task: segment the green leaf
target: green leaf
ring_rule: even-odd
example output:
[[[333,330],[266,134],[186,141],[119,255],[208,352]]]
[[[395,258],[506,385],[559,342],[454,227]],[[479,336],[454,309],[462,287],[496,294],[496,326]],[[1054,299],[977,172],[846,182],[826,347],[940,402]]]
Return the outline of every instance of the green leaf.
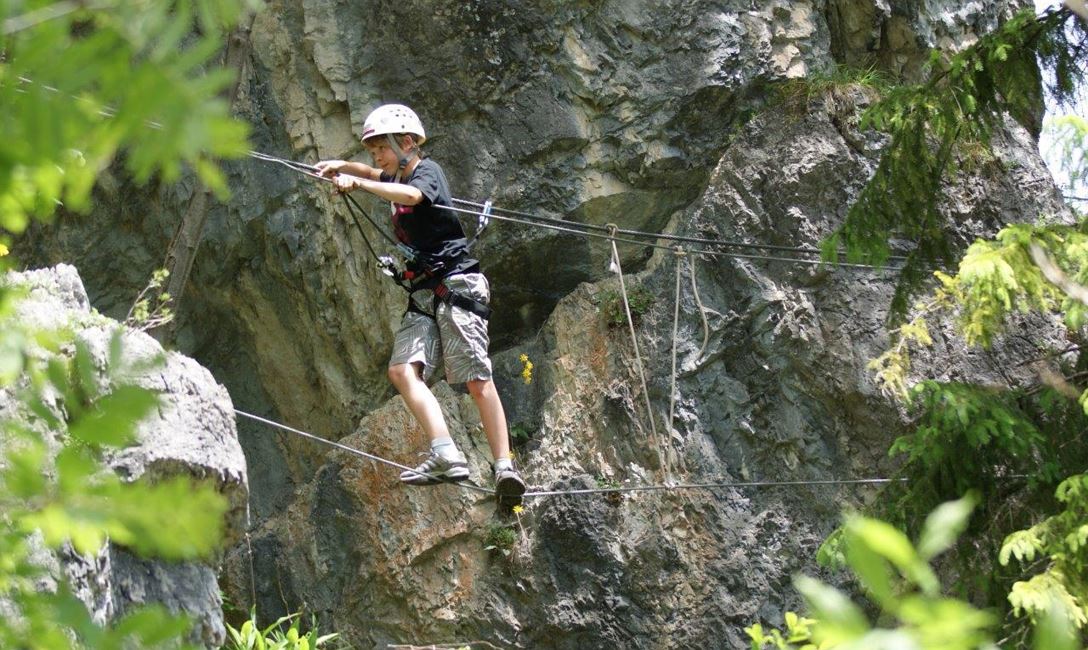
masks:
[[[58,548],[65,542],[70,542],[79,554],[93,554],[98,552],[106,540],[108,527],[103,514],[92,510],[76,509],[68,509],[61,503],[52,503],[37,511],[24,516],[20,523],[24,532],[30,533],[37,529],[42,533],[45,543],[52,548]]]
[[[0,331],[0,387],[9,386],[23,372],[23,351],[27,344],[26,338],[21,330],[6,327]]]
[[[921,558],[904,534],[886,522],[862,517],[853,517],[847,521],[846,527],[848,536],[848,561],[852,552],[862,553],[853,549],[865,548],[866,552],[883,557],[896,567],[903,576],[911,581],[928,594],[934,593],[940,584],[930,568]],[[872,569],[871,562],[863,568],[868,570]],[[852,568],[859,569],[851,563]]]
[[[206,557],[219,547],[227,504],[225,498],[216,491],[213,485],[198,483],[184,477],[177,477],[149,485],[139,483],[120,485],[104,491],[106,511],[111,517],[109,528],[112,537],[141,554],[172,559],[192,559]]]
[[[3,480],[3,487],[14,496],[21,499],[27,499],[45,493],[47,488],[47,477],[45,471],[47,452],[44,444],[38,439],[8,449],[6,459],[7,465],[0,474]]]
[[[794,579],[794,585],[804,598],[814,618],[818,619],[819,623],[813,630],[813,638],[818,643],[827,643],[830,648],[838,644],[854,641],[863,636],[869,629],[869,625],[860,609],[839,591],[815,579],[805,576],[799,576]]]
[[[928,561],[952,546],[966,528],[968,520],[978,500],[974,494],[970,494],[958,500],[941,504],[927,516],[918,544],[918,552],[922,559]]]
[[[91,478],[101,469],[95,458],[91,456],[86,447],[69,446],[59,452],[56,459],[57,477],[57,483],[60,494],[81,495],[87,490]]]
[[[1074,617],[1065,607],[1061,601],[1053,601],[1045,613],[1036,625],[1033,645],[1036,650],[1081,650],[1076,629],[1072,622]]]
[[[98,396],[99,390],[98,384],[100,373],[93,356],[86,342],[77,339],[75,356],[73,361],[75,385],[73,389],[81,400],[92,401]]]
[[[868,592],[884,608],[891,606],[893,593],[890,572],[885,558],[874,550],[869,544],[861,542],[851,535],[846,541],[846,558],[848,564]]]
[[[159,404],[159,397],[149,390],[135,386],[121,386],[99,400],[94,407],[77,420],[70,424],[69,429],[72,436],[87,443],[114,446],[123,446],[132,442],[137,424]]]
[[[1044,542],[1039,536],[1037,526],[1030,529],[1012,533],[1005,538],[999,554],[999,563],[1003,566],[1007,566],[1011,557],[1015,557],[1019,561],[1033,561],[1037,553],[1041,552],[1045,546]]]

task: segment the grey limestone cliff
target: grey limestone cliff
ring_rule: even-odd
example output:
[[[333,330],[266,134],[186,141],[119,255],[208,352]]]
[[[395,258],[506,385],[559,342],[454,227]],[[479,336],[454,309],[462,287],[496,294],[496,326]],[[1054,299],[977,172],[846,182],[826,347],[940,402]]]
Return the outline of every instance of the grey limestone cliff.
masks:
[[[849,83],[806,101],[781,101],[775,84],[826,74],[834,65],[875,66],[904,80],[916,79],[932,48],[963,48],[1026,3],[1001,0],[735,0],[341,3],[324,0],[273,0],[251,25],[236,110],[254,126],[255,149],[297,160],[360,157],[361,122],[376,104],[395,101],[413,105],[428,126],[428,152],[444,165],[456,196],[575,222],[789,247],[814,246],[835,228],[878,161],[882,138],[857,129],[857,115],[874,97]],[[237,545],[228,560],[223,586],[237,603],[256,590],[258,610],[269,617],[305,608],[359,647],[480,640],[504,647],[746,647],[742,627],[759,620],[773,624],[798,603],[789,581],[797,571],[815,571],[814,551],[846,505],[865,501],[873,487],[824,485],[543,498],[528,501],[519,518],[503,518],[485,496],[453,488],[406,489],[390,469],[248,421],[238,428],[249,465],[255,520],[252,549]],[[637,327],[652,411],[648,414],[629,336],[605,317],[619,292],[606,242],[496,221],[475,248],[494,287],[492,332],[497,381],[517,434],[518,462],[533,487],[552,490],[665,482],[653,431],[676,453],[673,481],[824,480],[886,475],[888,443],[906,429],[900,409],[879,392],[865,366],[887,343],[884,324],[895,277],[885,271],[836,269],[734,255],[722,256],[620,245],[626,285],[653,296]],[[211,369],[241,407],[402,463],[412,463],[423,437],[387,383],[384,368],[405,295],[375,269],[358,234],[327,187],[278,166],[246,159],[228,166],[234,197],[225,204],[208,203],[198,257],[181,302],[176,344]],[[123,179],[100,187],[101,216],[120,226],[106,238],[71,220],[27,247],[34,255],[76,257],[101,310],[119,310],[158,261],[199,190],[188,183],[134,194]],[[945,186],[942,211],[967,242],[1002,223],[1062,212],[1060,198],[1034,147],[1036,124],[1011,122],[996,134],[994,159],[956,174]],[[470,399],[439,382],[435,386],[480,485],[489,485],[489,459]],[[960,378],[994,376],[993,363],[943,339],[918,369]],[[683,260],[678,335],[672,336],[677,260]],[[494,530],[515,531],[509,555],[494,547]],[[521,354],[534,362],[532,383],[523,383]],[[1024,354],[1011,339],[996,355]],[[107,256],[125,250],[123,269]],[[363,202],[379,218],[384,206]]]
[[[146,368],[130,380],[160,395],[159,407],[138,425],[136,444],[108,452],[105,463],[125,480],[158,480],[179,475],[213,483],[229,503],[224,537],[227,546],[239,543],[247,526],[248,491],[245,461],[235,430],[233,408],[228,394],[201,365],[175,352],[167,353],[149,336],[131,329],[122,336],[123,365]],[[55,554],[33,539],[37,561],[51,572],[41,587],[51,590],[63,578],[100,624],[118,618],[138,605],[158,603],[175,613],[186,613],[195,623],[189,640],[210,648],[220,647],[226,639],[222,600],[217,580],[219,560],[168,562],[140,557],[110,541],[95,557],[81,556],[68,547]],[[99,369],[108,357],[111,337],[120,324],[93,311],[76,268],[67,264],[48,269],[7,274],[0,283],[27,293],[16,305],[15,319],[39,330],[71,329],[78,340],[86,345]],[[64,444],[58,433],[49,429],[16,398],[17,386],[0,391],[0,420],[13,420],[37,428],[53,450]]]

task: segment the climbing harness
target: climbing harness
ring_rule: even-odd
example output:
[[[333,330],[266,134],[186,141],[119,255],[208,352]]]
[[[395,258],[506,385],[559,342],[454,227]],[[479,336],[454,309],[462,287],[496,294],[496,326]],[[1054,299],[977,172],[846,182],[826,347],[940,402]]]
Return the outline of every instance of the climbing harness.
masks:
[[[340,195],[369,253],[382,273],[391,278],[410,295],[417,291],[429,289],[433,292],[436,301],[468,311],[486,320],[493,313],[489,306],[470,297],[452,290],[443,281],[442,270],[419,260],[420,252],[389,235],[349,193],[341,191]],[[417,263],[425,270],[421,273],[400,269],[392,256],[379,255],[367,236],[358,218],[360,213],[380,235],[408,261]],[[280,164],[307,176],[327,182],[334,182],[329,177],[321,175],[317,167],[272,156],[251,150],[249,155],[259,160]],[[487,212],[481,214],[479,224],[470,243],[476,239],[489,222]],[[408,310],[431,316],[415,307],[410,298]]]

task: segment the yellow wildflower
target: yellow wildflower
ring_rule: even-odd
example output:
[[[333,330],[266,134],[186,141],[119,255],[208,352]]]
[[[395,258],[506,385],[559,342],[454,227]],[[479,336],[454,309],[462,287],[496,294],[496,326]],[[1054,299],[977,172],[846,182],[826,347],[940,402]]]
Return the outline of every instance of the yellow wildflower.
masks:
[[[524,510],[523,506],[519,505],[514,505],[516,506],[513,506],[512,510],[515,514],[519,514],[523,512]]]
[[[519,359],[523,364],[523,368],[521,375],[525,384],[530,384],[532,380],[532,374],[533,364],[528,358],[527,354],[520,354]]]
[[[0,243],[0,257],[2,257],[8,255],[9,251],[9,249],[4,244]]]

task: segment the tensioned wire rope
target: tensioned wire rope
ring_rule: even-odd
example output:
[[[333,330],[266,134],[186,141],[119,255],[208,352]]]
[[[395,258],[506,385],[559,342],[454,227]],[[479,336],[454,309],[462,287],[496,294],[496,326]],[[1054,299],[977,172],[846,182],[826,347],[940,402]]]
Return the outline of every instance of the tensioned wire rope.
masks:
[[[821,250],[810,247],[793,247],[769,244],[760,244],[722,239],[701,238],[617,228],[612,225],[599,225],[556,219],[535,214],[480,203],[457,198],[452,198],[453,203],[470,207],[443,206],[454,212],[543,228],[559,232],[666,250],[674,250],[674,246],[658,243],[654,240],[753,250],[767,250],[808,255],[819,254]],[[713,256],[831,267],[881,272],[900,271],[898,267],[757,254],[705,249],[687,249],[688,254],[703,254]],[[279,164],[309,177],[332,183],[331,177],[322,175],[316,166],[289,160],[251,150],[248,155],[259,160]],[[898,262],[907,261],[904,256],[889,256],[886,260]],[[490,213],[482,212],[490,206]],[[634,239],[630,237],[641,237],[647,240]]]
[[[637,240],[589,230],[579,230],[577,227],[591,225],[561,220],[549,220],[549,222],[535,221],[494,213],[503,209],[494,205],[492,213],[487,216],[498,220],[535,226],[557,231],[616,242],[665,250],[674,250],[674,246],[656,243],[652,241]],[[899,267],[885,267],[856,263],[826,261],[822,260],[740,253],[702,249],[689,249],[687,253],[742,259],[783,262],[806,265],[824,265],[841,268],[880,272],[899,271]],[[451,206],[445,206],[448,210],[480,216],[482,212]],[[655,233],[641,232],[646,237],[667,238],[663,233]],[[723,240],[717,240],[717,244],[723,246],[733,245]],[[804,249],[789,249],[803,253]],[[746,246],[759,247],[755,244]],[[705,240],[711,243],[715,240]],[[614,231],[620,233],[618,228]]]
[[[627,293],[623,285],[623,275],[616,246],[617,242],[621,242],[672,250],[677,254],[677,294],[679,294],[680,262],[687,253],[679,244],[668,246],[651,242],[632,240],[615,236],[621,230],[615,225],[600,226],[563,221],[495,207],[490,204],[480,204],[453,198],[457,203],[482,207],[483,212],[448,206],[451,210],[481,217],[513,221],[589,237],[608,239],[612,249],[611,266],[619,278],[625,311],[635,353],[636,364],[641,382],[652,442],[659,455],[659,461],[664,469],[667,485],[679,485],[673,478],[676,462],[671,438],[675,401],[675,378],[676,352],[674,339],[673,358],[673,386],[671,390],[669,414],[664,442],[658,434],[649,395],[645,373],[639,352],[633,321],[627,299]],[[333,182],[331,178],[323,175],[318,167],[252,151],[249,155],[261,160],[280,164],[307,176],[328,182]],[[342,192],[346,205],[373,257],[379,259],[362,229],[354,210],[361,210],[370,223],[391,243],[396,244],[358,204],[346,192]],[[797,263],[822,264],[822,261],[793,258],[780,258],[738,253],[731,256],[747,258],[772,259]],[[673,241],[680,241],[722,245],[739,244],[735,242],[664,235]],[[804,253],[816,253],[817,249],[770,246],[776,250],[787,250]],[[628,236],[656,237],[663,234],[629,230],[624,230]],[[495,210],[518,214],[521,218],[494,214]],[[692,290],[698,302],[698,295],[692,266]],[[693,253],[703,252],[713,255],[730,255],[719,251],[689,251]],[[866,265],[836,264],[849,268],[873,268]],[[754,244],[740,244],[746,248],[760,248]],[[674,330],[678,323],[678,313],[674,318]],[[601,229],[607,230],[607,234],[600,234]],[[677,295],[677,309],[679,304],[679,295]],[[480,233],[478,229],[473,239]],[[704,348],[706,343],[704,332]]]
[[[726,481],[722,482],[680,483],[637,485],[623,487],[583,488],[564,490],[545,490],[527,491],[521,497],[526,498],[590,495],[616,493],[694,490],[717,490],[747,488],[886,484],[909,481],[903,477],[898,478],[817,479],[801,480]],[[353,455],[398,469],[416,473],[415,469],[381,457],[257,415],[234,408],[235,414],[254,421],[289,432],[309,440],[330,446]],[[479,493],[495,495],[495,490],[478,486],[468,482],[452,482],[424,472],[416,472],[434,480],[437,484],[446,483]]]
[[[616,228],[615,232],[619,234],[692,244],[719,245],[719,246],[754,250],[770,250],[808,254],[821,254],[821,249],[810,247],[800,247],[744,242],[734,240],[705,238]],[[610,226],[568,221],[510,209],[492,206],[492,210],[500,211],[514,217],[520,217],[529,223],[574,225],[585,229],[604,233],[610,230]],[[454,197],[452,201],[458,204],[483,209],[485,204]],[[907,261],[907,256],[891,255],[885,258],[889,261],[903,262]],[[857,264],[860,268],[874,268],[873,265]]]

